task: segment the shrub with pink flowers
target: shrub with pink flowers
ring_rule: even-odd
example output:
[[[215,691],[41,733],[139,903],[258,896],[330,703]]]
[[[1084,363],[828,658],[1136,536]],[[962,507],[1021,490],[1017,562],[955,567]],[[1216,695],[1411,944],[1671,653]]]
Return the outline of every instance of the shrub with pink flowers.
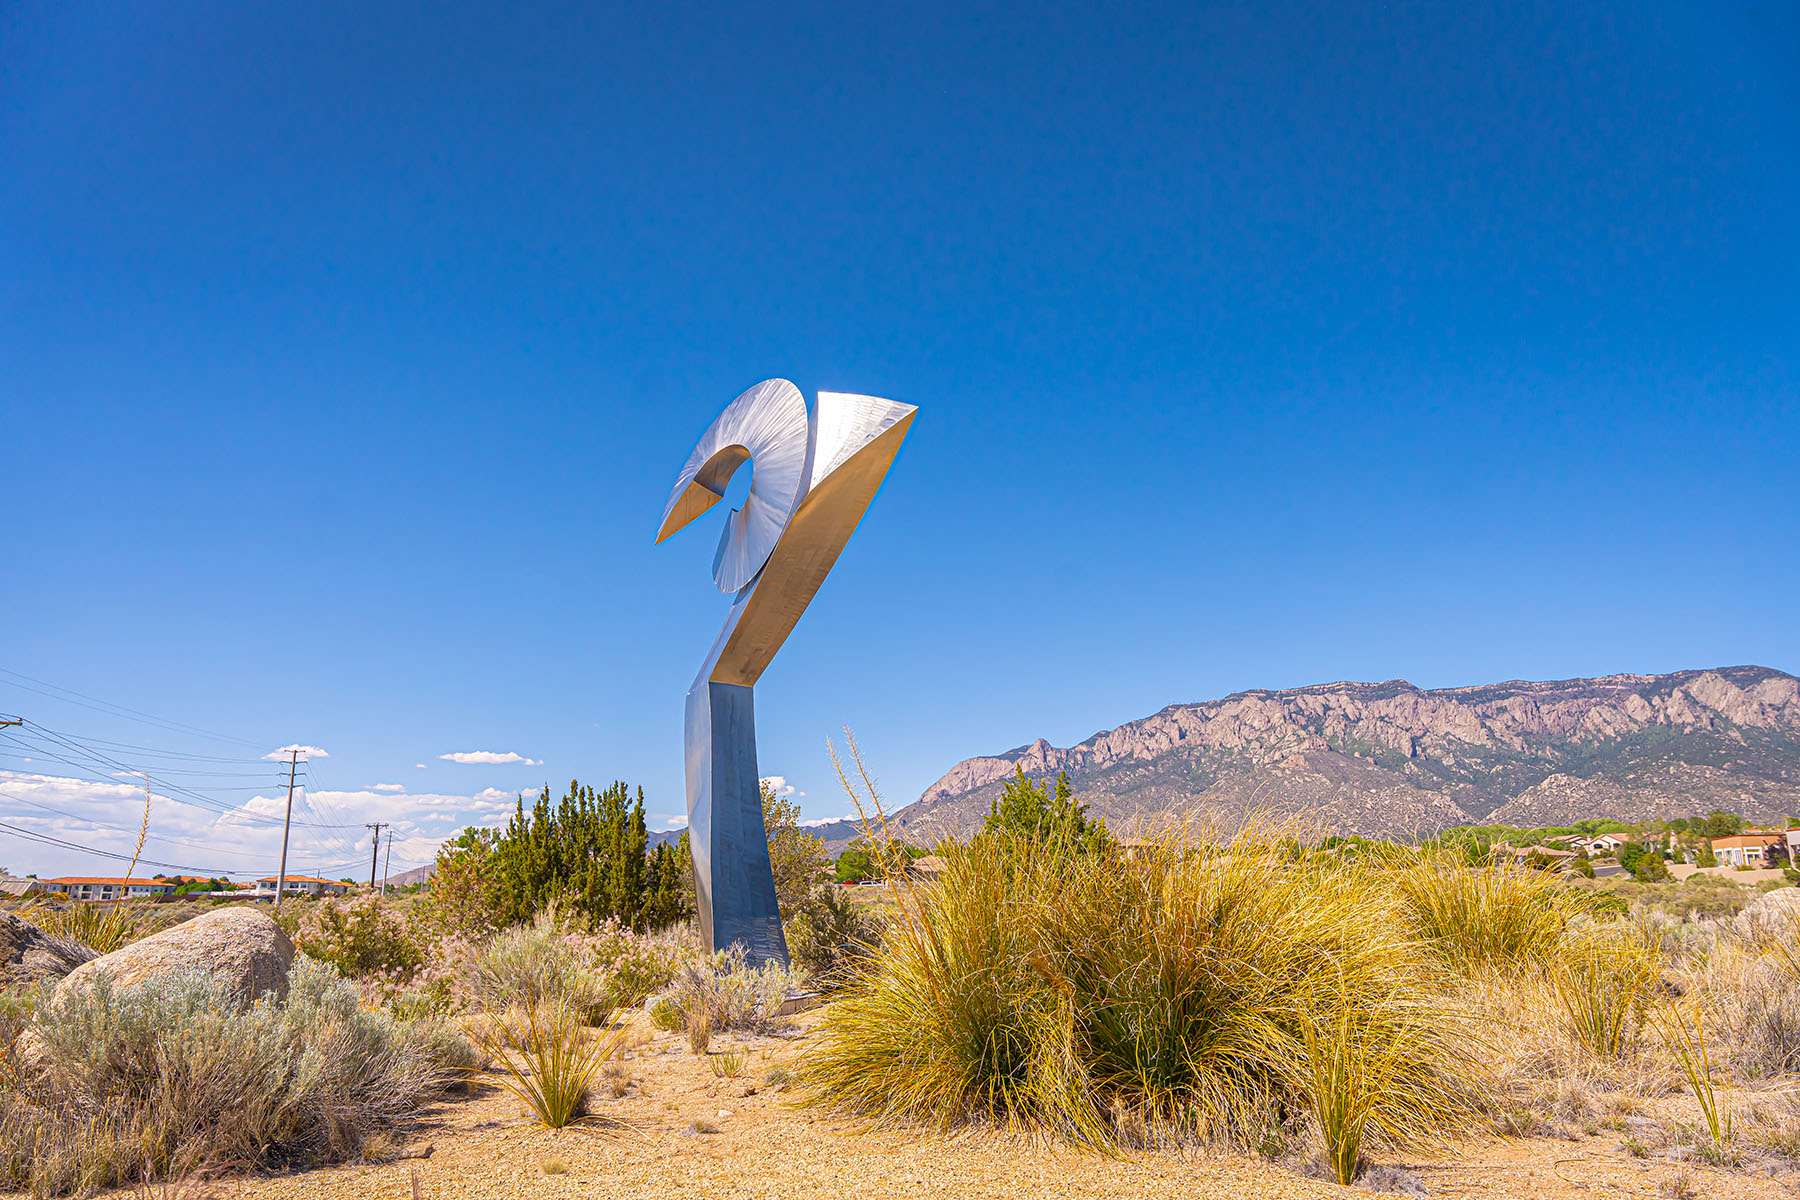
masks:
[[[297,948],[311,958],[334,965],[346,977],[357,979],[380,975],[408,982],[426,962],[426,947],[418,929],[399,910],[372,893],[350,899],[328,898],[307,906],[292,935]]]

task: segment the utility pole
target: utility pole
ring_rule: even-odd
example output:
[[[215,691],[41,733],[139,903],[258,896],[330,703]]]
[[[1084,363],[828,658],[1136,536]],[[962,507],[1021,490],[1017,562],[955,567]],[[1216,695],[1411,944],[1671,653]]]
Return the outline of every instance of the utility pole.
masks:
[[[366,823],[365,827],[374,830],[374,838],[372,847],[370,885],[371,893],[376,889],[376,868],[381,838],[381,830],[388,826],[384,823]]]
[[[391,870],[391,852],[392,836],[391,828],[387,841],[386,864],[384,868],[381,884],[381,895],[386,896],[388,884],[388,875]]]
[[[297,767],[298,749],[290,751],[290,775],[284,819],[283,834],[274,905],[275,910],[279,911],[285,886],[285,871],[287,859],[289,833]]]

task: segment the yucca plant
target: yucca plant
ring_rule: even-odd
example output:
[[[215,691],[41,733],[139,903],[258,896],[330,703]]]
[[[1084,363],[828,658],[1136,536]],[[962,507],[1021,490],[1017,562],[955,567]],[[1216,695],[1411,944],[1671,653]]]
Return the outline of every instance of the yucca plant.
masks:
[[[709,1057],[709,1066],[715,1077],[735,1079],[743,1073],[745,1059],[741,1052],[734,1050],[723,1050]]]
[[[1348,1186],[1354,1181],[1362,1164],[1361,1147],[1369,1119],[1380,1104],[1393,1063],[1381,1047],[1372,1046],[1365,1030],[1358,1029],[1351,1006],[1342,1004],[1326,1004],[1328,1014],[1322,1022],[1309,1022],[1302,1028],[1305,1051],[1303,1083],[1311,1098],[1312,1109],[1323,1142],[1326,1161],[1338,1183]]]
[[[1549,970],[1549,979],[1574,1039],[1598,1058],[1612,1062],[1623,1056],[1633,1043],[1644,1018],[1647,999],[1658,978],[1656,957],[1648,946],[1612,931],[1588,935],[1569,946]]]
[[[124,907],[123,892],[119,898],[109,903],[101,902],[74,901],[66,909],[41,901],[28,907],[19,915],[47,932],[79,942],[102,954],[107,954],[135,940],[136,934],[133,918]],[[144,810],[136,843],[125,877],[131,878],[147,838],[151,798],[149,778],[146,774]]]
[[[513,1023],[492,1016],[473,1020],[468,1033],[477,1046],[505,1073],[500,1083],[524,1103],[538,1122],[550,1128],[563,1128],[586,1115],[589,1089],[609,1060],[617,1054],[626,1032],[623,1026],[614,1027],[610,1017],[590,1034],[586,1015],[561,1002],[545,1001],[527,1005],[521,1022]]]
[[[1725,1145],[1733,1137],[1733,1121],[1729,1109],[1721,1106],[1712,1078],[1712,1066],[1706,1042],[1703,1019],[1697,1004],[1692,1007],[1691,1017],[1679,1007],[1671,1004],[1656,1021],[1658,1032],[1665,1046],[1677,1060],[1699,1105],[1715,1150]]]
[[[135,929],[131,914],[121,906],[121,901],[104,902],[72,901],[66,908],[43,902],[36,903],[23,910],[20,915],[46,932],[78,942],[101,954],[109,953],[135,940]]]

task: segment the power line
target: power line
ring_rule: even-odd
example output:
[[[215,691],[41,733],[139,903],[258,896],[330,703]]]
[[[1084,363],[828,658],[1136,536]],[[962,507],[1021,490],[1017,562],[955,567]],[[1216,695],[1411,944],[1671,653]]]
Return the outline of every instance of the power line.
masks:
[[[109,777],[99,781],[111,784],[113,771],[135,775],[144,774],[126,763],[91,747],[71,735],[60,733],[31,721],[25,721],[25,728],[50,742],[54,746],[77,756],[73,758],[40,745],[15,742],[41,756],[90,773]],[[208,809],[219,814],[272,824],[277,819],[240,805],[230,804],[169,780],[160,772],[152,772],[152,780],[170,800]],[[261,791],[261,788],[220,788],[219,791]],[[350,828],[348,823],[329,827],[322,821],[316,823],[323,827]],[[15,735],[0,735],[11,738]]]
[[[102,822],[86,816],[50,806],[6,792],[0,792],[0,797],[57,815],[84,822],[97,828],[135,836],[138,831]],[[153,833],[146,834],[147,840],[160,841],[166,844],[216,851],[218,847],[192,843]],[[232,873],[247,873],[240,871]]]
[[[23,839],[89,854],[130,862],[134,856],[117,853],[66,841],[0,822],[0,831]],[[209,868],[147,860],[140,858],[135,859],[141,864],[164,867],[173,870],[203,874],[210,878],[245,873],[221,871]]]
[[[168,721],[143,712],[109,702],[1,667],[0,674],[38,686],[33,688],[24,683],[14,683],[10,685],[64,702],[94,709],[104,713],[179,732],[251,746],[259,744],[249,740],[219,733],[183,723]]]

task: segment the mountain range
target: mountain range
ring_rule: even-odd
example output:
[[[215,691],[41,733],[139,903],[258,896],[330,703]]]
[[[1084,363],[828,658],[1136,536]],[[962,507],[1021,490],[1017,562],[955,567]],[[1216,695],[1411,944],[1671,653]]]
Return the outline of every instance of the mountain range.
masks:
[[[1240,692],[1217,700],[1175,705],[1060,749],[1045,740],[960,762],[889,820],[890,832],[924,844],[977,829],[993,797],[1018,768],[1039,779],[1066,771],[1080,800],[1120,835],[1194,820],[1229,828],[1253,813],[1294,820],[1312,832],[1414,838],[1463,824],[1558,825],[1600,815],[1632,822],[1728,810],[1760,822],[1800,813],[1800,679],[1759,665],[1716,669],[1426,690],[1402,680]],[[838,822],[816,830],[834,850],[860,832],[853,822]]]

